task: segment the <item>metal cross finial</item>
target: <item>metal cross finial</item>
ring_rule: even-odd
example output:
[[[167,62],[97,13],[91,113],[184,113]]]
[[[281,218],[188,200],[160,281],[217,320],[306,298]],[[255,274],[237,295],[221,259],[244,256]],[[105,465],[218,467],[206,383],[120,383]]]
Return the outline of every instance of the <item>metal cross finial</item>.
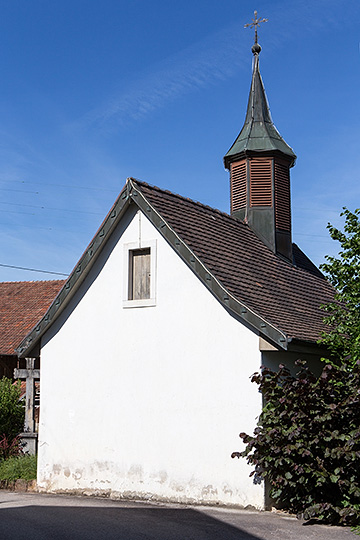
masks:
[[[262,18],[263,19],[258,19],[257,12],[255,9],[254,14],[254,18],[252,19],[252,23],[246,24],[245,23],[244,28],[250,27],[251,28],[255,28],[255,44],[259,43],[258,42],[257,28],[261,24],[259,23],[268,22],[268,19]]]

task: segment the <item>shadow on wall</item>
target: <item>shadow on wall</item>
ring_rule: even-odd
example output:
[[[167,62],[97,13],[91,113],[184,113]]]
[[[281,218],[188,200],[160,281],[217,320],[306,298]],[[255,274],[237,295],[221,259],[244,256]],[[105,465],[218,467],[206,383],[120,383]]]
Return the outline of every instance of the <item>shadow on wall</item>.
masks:
[[[16,508],[4,508],[0,508],[0,537],[5,540],[107,540],[237,540],[262,540],[266,537],[258,537],[192,509],[143,508],[114,508],[36,506],[28,506]]]
[[[320,375],[325,365],[321,360],[322,354],[309,354],[280,351],[278,352],[267,351],[262,353],[262,364],[274,371],[278,371],[280,363],[286,365],[293,376],[299,371],[299,367],[295,365],[295,361],[299,359],[306,360],[309,368],[316,376]]]

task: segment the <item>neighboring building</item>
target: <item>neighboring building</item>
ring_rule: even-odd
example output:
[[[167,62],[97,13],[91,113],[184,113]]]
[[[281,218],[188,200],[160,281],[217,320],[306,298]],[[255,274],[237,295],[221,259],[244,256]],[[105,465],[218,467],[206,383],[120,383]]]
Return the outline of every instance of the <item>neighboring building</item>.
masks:
[[[19,368],[26,368],[25,359],[18,359],[15,349],[44,314],[47,310],[66,281],[57,279],[56,281],[4,282],[0,283],[0,378],[6,377],[14,380],[14,369]],[[39,408],[39,382],[37,380],[34,407],[34,430],[38,430]],[[21,383],[21,399],[25,399],[26,391],[26,383],[24,379]],[[34,362],[36,368],[39,368],[39,357]]]
[[[188,502],[264,506],[264,486],[253,484],[246,461],[231,460],[231,453],[240,447],[239,431],[252,432],[262,408],[262,397],[249,377],[264,364],[274,367],[281,362],[291,366],[300,355],[315,365],[322,353],[316,344],[323,327],[321,305],[333,299],[333,289],[291,239],[289,170],[296,157],[272,124],[258,65],[259,45],[253,46],[254,70],[245,125],[224,160],[231,177],[231,216],[201,204],[130,178],[52,306],[18,348],[20,357],[41,356],[41,408],[39,438],[38,487],[50,491],[82,491],[128,497]]]
[[[0,282],[0,378],[4,376],[9,378],[13,378],[14,369],[18,367],[18,357],[15,349],[31,330],[47,310],[65,282],[64,280],[49,281]]]

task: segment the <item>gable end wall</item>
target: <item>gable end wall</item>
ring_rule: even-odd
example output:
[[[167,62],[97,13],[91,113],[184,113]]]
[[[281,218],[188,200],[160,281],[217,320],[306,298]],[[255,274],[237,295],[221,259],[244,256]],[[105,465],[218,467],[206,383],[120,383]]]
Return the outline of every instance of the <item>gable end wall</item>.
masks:
[[[41,413],[40,418],[38,483],[40,488],[47,490],[106,492],[116,496],[145,498],[150,496],[159,500],[210,502],[263,507],[263,487],[253,484],[245,461],[232,460],[230,454],[241,447],[239,431],[252,432],[261,409],[261,396],[248,377],[262,364],[257,336],[228,313],[185,264],[140,211],[129,210],[111,237],[82,286],[60,317],[42,338],[41,361]],[[133,308],[123,307],[125,260],[125,244],[135,244],[156,241],[156,305]]]

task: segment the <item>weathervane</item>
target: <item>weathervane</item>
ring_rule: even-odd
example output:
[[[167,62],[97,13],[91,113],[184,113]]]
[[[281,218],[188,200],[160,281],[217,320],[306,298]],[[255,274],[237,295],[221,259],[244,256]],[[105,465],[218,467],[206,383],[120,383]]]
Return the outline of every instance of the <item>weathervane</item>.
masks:
[[[255,45],[259,44],[258,43],[257,27],[261,24],[259,23],[268,22],[268,19],[262,18],[263,19],[258,19],[257,12],[255,9],[254,14],[254,18],[252,19],[252,23],[246,24],[245,23],[244,28],[250,27],[251,28],[255,28]]]

